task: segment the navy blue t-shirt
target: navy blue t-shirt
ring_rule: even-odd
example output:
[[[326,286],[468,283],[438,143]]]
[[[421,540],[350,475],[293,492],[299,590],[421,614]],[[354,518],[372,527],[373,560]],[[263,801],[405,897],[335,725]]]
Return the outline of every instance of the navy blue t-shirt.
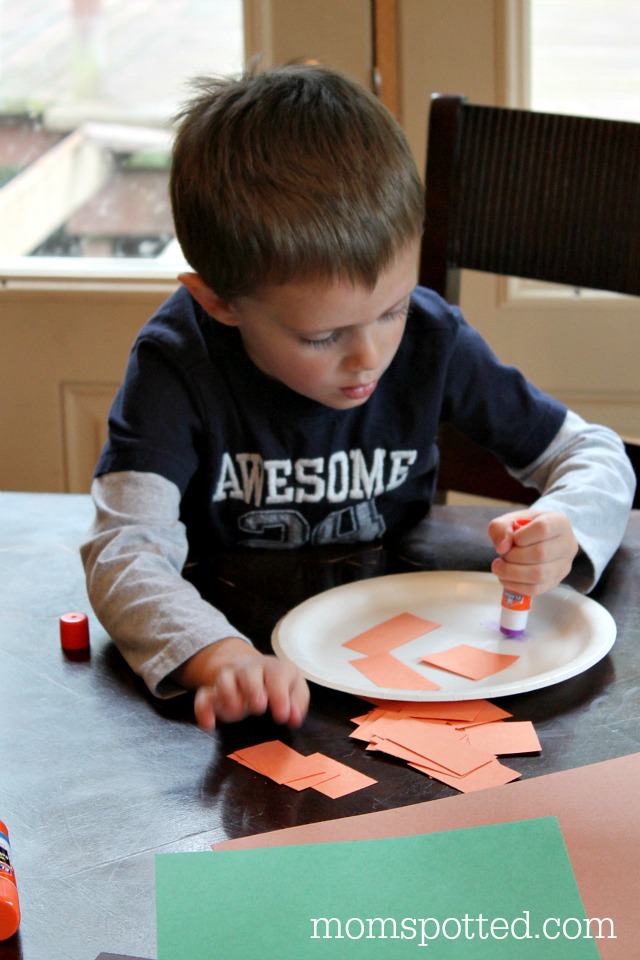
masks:
[[[238,331],[211,318],[181,287],[142,329],[134,345],[125,378],[111,409],[108,438],[95,474],[130,470],[155,472],[175,483],[182,493],[181,510],[192,552],[199,554],[236,546],[281,548],[371,539],[406,531],[424,515],[432,499],[438,472],[437,433],[440,420],[449,420],[500,457],[509,467],[523,467],[541,455],[564,421],[566,408],[527,382],[517,369],[501,364],[477,332],[466,323],[461,314],[428,289],[417,288],[412,296],[406,329],[397,354],[366,404],[347,410],[335,410],[303,396],[263,374],[246,355]]]

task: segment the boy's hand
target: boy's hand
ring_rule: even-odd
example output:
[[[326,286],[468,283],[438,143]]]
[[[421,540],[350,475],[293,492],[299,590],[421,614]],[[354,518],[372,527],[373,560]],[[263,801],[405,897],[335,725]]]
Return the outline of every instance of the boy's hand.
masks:
[[[492,571],[506,588],[514,592],[532,596],[539,595],[556,587],[569,573],[579,548],[570,521],[563,514],[555,512],[539,512],[521,509],[496,518],[489,523],[488,533],[499,556],[492,564]],[[513,521],[524,517],[531,518],[531,522],[514,532]]]
[[[231,637],[219,641],[196,654],[174,674],[178,682],[197,691],[194,704],[196,719],[202,729],[212,731],[218,722],[235,722],[251,715],[261,715],[269,709],[275,722],[294,727],[300,727],[307,711],[309,702],[309,691],[305,680],[295,666],[274,656],[264,656],[240,638]]]

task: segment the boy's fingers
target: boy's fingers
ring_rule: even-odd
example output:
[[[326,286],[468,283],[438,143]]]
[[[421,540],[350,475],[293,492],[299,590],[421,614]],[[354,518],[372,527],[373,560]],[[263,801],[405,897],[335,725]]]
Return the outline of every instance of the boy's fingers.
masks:
[[[532,596],[544,593],[558,585],[569,573],[578,549],[578,545],[569,520],[562,514],[551,512],[537,515],[535,521],[517,531],[512,547],[492,562],[492,572],[498,577],[505,588]]]
[[[491,520],[488,526],[487,531],[497,553],[502,555],[508,552],[514,546],[514,524],[515,520],[532,516],[531,512],[520,510],[505,514]]]
[[[266,657],[261,656],[221,668],[213,684],[199,689],[194,700],[194,708],[197,722],[202,729],[210,731],[214,729],[217,722],[233,722],[244,718],[249,715],[260,715],[270,708],[274,721],[294,727],[300,726],[308,709],[309,691],[305,680],[295,666],[270,656]]]
[[[292,702],[289,718],[287,724],[292,729],[297,729],[301,726],[304,719],[304,714],[296,702]]]
[[[295,666],[287,662],[279,660],[273,656],[266,656],[252,663],[242,676],[240,686],[253,713],[263,713],[269,706],[274,722],[294,726],[300,726],[308,708],[309,694],[307,683]]]
[[[227,666],[220,670],[213,684],[202,687],[197,691],[194,703],[194,708],[198,724],[205,730],[213,730],[217,721],[234,722],[242,719],[250,713],[262,713],[266,708],[266,700],[262,692],[262,686],[259,681],[256,685],[246,682],[241,686],[239,676],[233,667]]]
[[[264,671],[264,657],[259,657],[246,662],[239,668],[236,677],[237,689],[245,710],[245,715],[249,714],[258,715],[264,713],[268,705],[268,694],[265,686]]]
[[[290,695],[290,711],[288,719],[286,721],[290,727],[297,728],[301,726],[308,710],[310,699],[310,693],[308,685],[306,681],[300,672],[296,670],[293,684]]]
[[[217,712],[220,718],[226,721],[232,721],[240,719],[246,714],[246,695],[239,685],[237,672],[233,667],[227,666],[220,670],[214,686],[216,692]]]
[[[216,724],[216,715],[213,702],[214,693],[211,687],[202,687],[197,690],[194,701],[194,710],[197,723],[200,728],[207,732],[214,731]]]
[[[488,528],[488,532],[493,544],[494,548],[498,554],[502,555],[508,552],[513,545],[513,524],[505,518],[498,518],[490,522]]]
[[[515,593],[523,593],[529,596],[535,596],[543,593],[555,587],[564,577],[568,571],[564,566],[548,565],[543,566],[525,565],[518,565],[501,560],[495,560],[492,565],[492,571],[500,581],[503,587]]]
[[[276,723],[295,725],[300,725],[308,705],[308,686],[297,669],[287,662],[281,661],[269,656],[265,661],[265,683],[272,717]]]

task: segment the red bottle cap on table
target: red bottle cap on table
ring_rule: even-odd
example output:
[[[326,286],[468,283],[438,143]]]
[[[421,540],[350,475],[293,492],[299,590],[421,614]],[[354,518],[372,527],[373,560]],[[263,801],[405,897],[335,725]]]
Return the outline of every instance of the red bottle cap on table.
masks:
[[[63,614],[60,618],[60,640],[63,651],[76,651],[88,649],[90,645],[89,628],[89,624],[87,615],[81,612],[70,612]]]

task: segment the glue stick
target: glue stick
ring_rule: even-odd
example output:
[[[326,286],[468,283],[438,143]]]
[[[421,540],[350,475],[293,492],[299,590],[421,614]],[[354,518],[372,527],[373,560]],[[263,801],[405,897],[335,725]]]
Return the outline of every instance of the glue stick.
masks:
[[[500,631],[507,637],[516,637],[522,635],[526,627],[532,597],[505,589],[504,588],[501,603]],[[513,526],[514,532],[531,522],[532,517],[515,520]]]
[[[4,823],[0,820],[0,941],[10,938],[18,929],[20,922],[20,910],[15,875],[11,862],[11,851],[8,834],[8,829]]]

